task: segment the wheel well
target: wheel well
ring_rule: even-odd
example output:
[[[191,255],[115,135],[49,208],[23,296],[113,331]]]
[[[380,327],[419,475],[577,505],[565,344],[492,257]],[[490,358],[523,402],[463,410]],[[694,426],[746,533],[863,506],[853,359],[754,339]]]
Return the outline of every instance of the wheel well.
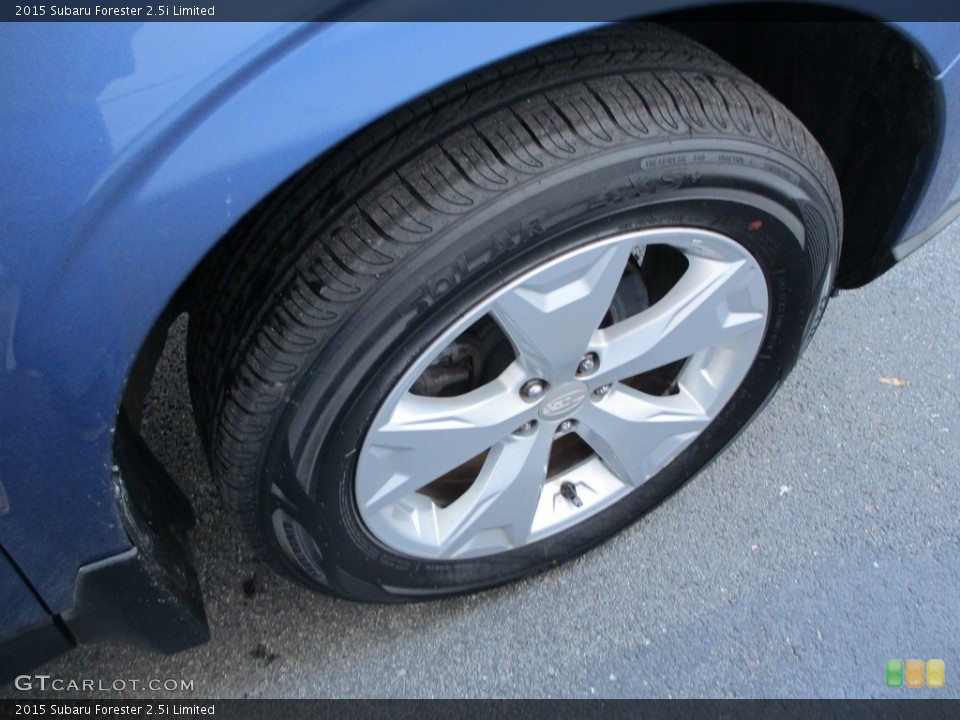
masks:
[[[829,157],[839,182],[844,208],[844,238],[836,287],[851,288],[865,285],[892,265],[885,248],[900,234],[922,191],[939,137],[939,97],[930,64],[905,36],[892,27],[859,14],[820,7],[814,9],[775,3],[731,5],[672,13],[652,18],[706,45],[757,82],[790,109],[810,129]]]

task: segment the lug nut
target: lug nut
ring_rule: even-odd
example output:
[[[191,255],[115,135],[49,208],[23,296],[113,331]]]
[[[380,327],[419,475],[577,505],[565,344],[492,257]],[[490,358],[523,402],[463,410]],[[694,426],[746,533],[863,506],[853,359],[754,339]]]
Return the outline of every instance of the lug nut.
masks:
[[[537,426],[537,420],[530,420],[521,425],[518,429],[514,431],[513,435],[526,436],[532,434],[535,430]]]
[[[599,358],[597,354],[593,352],[586,353],[580,362],[576,372],[578,376],[588,375],[593,373],[599,368]]]
[[[572,419],[568,419],[561,422],[558,428],[558,433],[568,433],[572,431],[577,424],[577,421]]]
[[[610,391],[612,387],[612,384],[606,384],[596,388],[592,394],[597,398],[601,398],[607,395]]]
[[[535,401],[541,398],[545,392],[547,387],[546,382],[540,379],[533,379],[526,382],[521,388],[520,393],[522,398],[528,401]]]

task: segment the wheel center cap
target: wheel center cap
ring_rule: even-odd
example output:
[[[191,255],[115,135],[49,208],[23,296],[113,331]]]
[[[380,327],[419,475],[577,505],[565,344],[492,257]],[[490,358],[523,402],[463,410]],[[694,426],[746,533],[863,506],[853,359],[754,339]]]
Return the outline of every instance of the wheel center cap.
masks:
[[[549,421],[561,419],[573,413],[585,400],[589,393],[587,386],[581,382],[573,381],[559,386],[549,391],[544,397],[539,408],[539,415],[541,419]]]

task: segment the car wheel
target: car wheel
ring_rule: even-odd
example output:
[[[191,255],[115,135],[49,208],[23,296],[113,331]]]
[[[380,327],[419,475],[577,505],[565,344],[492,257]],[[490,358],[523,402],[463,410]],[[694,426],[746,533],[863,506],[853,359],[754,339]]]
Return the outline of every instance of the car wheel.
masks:
[[[200,269],[189,339],[190,380],[199,426],[226,503],[255,547],[276,567],[316,588],[359,600],[392,601],[436,597],[489,587],[545,569],[585,551],[640,517],[704,467],[745,427],[791,369],[824,309],[839,252],[841,210],[836,182],[821,149],[798,121],[752,82],[697,44],[656,27],[613,28],[543,48],[451,85],[391,115],[307,168],[247,216]]]

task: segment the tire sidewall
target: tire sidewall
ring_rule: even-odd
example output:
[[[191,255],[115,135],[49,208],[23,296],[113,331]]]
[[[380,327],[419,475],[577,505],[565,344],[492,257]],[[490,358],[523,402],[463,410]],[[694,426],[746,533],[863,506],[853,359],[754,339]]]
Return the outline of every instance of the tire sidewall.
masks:
[[[314,357],[275,421],[262,462],[264,533],[301,578],[355,598],[382,601],[441,596],[494,586],[557,564],[592,547],[639,518],[708,464],[749,422],[796,362],[833,274],[839,243],[827,193],[799,163],[780,152],[743,141],[691,138],[643,148],[620,148],[555,170],[480,207],[401,261]],[[755,258],[768,284],[770,315],[761,348],[745,380],[707,429],[659,473],[615,504],[567,530],[521,548],[491,556],[453,561],[433,561],[401,555],[385,547],[366,530],[356,505],[353,477],[364,436],[385,397],[416,358],[460,315],[503,284],[556,255],[620,233],[669,226],[688,226],[714,231],[735,240]],[[832,232],[826,257],[810,249],[811,217]],[[304,505],[298,521],[286,512],[278,524],[274,497],[278,490],[291,502]]]

